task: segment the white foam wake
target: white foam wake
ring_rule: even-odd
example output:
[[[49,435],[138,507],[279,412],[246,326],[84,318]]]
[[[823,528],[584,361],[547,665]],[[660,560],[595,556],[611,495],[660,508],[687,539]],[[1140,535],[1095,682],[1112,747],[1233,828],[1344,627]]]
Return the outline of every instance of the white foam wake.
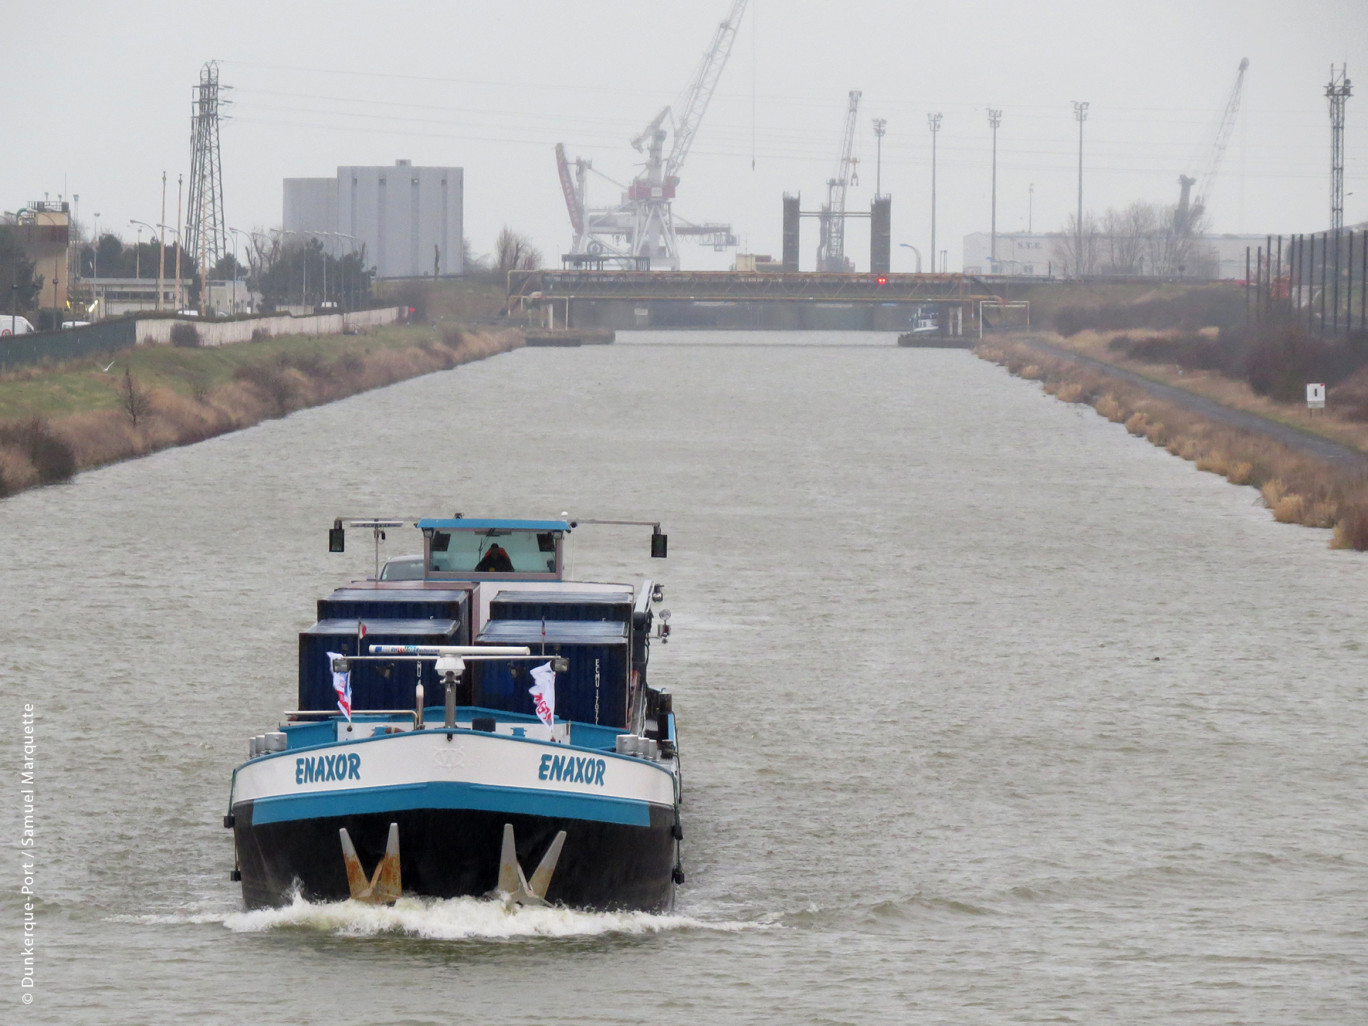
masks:
[[[351,900],[315,903],[296,897],[289,906],[232,913],[223,918],[223,925],[235,932],[248,933],[295,929],[361,937],[392,935],[438,940],[502,940],[549,937],[587,937],[609,935],[639,935],[690,929],[731,932],[749,928],[750,924],[731,922],[717,923],[679,915],[638,912],[588,912],[556,907],[517,907],[509,909],[499,902],[472,898],[436,899],[402,898],[394,906],[378,906]]]

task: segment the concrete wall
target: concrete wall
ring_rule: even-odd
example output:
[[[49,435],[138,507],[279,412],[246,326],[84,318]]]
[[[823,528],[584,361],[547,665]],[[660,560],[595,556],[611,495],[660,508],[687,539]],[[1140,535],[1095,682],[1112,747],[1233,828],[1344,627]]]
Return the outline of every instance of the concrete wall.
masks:
[[[171,333],[176,324],[187,323],[197,327],[201,346],[217,346],[250,341],[257,331],[269,336],[302,334],[333,335],[396,323],[402,320],[406,313],[403,307],[389,308],[305,317],[277,316],[225,322],[203,322],[193,319],[154,319],[137,321],[136,344],[166,344],[171,342]]]

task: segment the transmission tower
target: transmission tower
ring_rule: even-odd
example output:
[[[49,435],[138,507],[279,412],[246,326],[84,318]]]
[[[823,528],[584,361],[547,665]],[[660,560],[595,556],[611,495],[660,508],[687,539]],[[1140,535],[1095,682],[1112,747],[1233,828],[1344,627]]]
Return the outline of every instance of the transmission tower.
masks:
[[[217,62],[209,61],[201,69],[199,85],[195,87],[192,120],[192,161],[185,245],[186,250],[198,260],[202,271],[216,263],[227,250],[226,229],[223,205],[219,126],[221,101]]]
[[[1344,176],[1344,160],[1343,141],[1346,99],[1351,95],[1351,84],[1346,76],[1347,65],[1341,67],[1337,75],[1332,63],[1330,82],[1327,86],[1325,94],[1329,101],[1330,116],[1332,129],[1331,222],[1331,229],[1337,233],[1343,228]]]

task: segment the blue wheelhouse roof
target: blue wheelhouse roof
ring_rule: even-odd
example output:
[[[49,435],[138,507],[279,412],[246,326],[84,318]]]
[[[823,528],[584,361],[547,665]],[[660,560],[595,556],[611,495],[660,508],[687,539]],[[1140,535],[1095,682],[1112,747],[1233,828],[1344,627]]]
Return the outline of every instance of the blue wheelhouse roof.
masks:
[[[449,518],[425,518],[418,521],[417,526],[421,529],[463,530],[516,529],[524,530],[568,532],[571,528],[569,522],[564,520],[527,520],[505,519]]]

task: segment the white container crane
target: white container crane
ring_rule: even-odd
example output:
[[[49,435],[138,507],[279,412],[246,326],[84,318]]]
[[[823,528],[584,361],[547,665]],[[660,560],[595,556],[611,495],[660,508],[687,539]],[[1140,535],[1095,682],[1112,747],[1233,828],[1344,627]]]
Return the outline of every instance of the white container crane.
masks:
[[[847,186],[858,184],[857,169],[858,158],[854,156],[855,131],[861,91],[852,89],[849,94],[847,116],[842,137],[842,143],[835,176],[828,180],[828,200],[820,215],[820,233],[816,270],[845,273],[851,271],[853,266],[844,255],[844,233]]]
[[[687,90],[676,105],[665,106],[632,141],[632,147],[647,156],[643,170],[623,191],[623,201],[618,207],[593,209],[586,204],[586,181],[593,164],[584,160],[575,160],[573,169],[561,143],[556,148],[558,170],[574,234],[571,253],[628,262],[647,257],[653,269],[679,269],[678,236],[694,236],[710,242],[718,249],[737,244],[728,224],[694,224],[675,217],[672,210],[683,164],[726,63],[748,0],[735,0],[728,18],[719,24],[713,40]],[[666,138],[672,136],[668,153],[665,149]]]

